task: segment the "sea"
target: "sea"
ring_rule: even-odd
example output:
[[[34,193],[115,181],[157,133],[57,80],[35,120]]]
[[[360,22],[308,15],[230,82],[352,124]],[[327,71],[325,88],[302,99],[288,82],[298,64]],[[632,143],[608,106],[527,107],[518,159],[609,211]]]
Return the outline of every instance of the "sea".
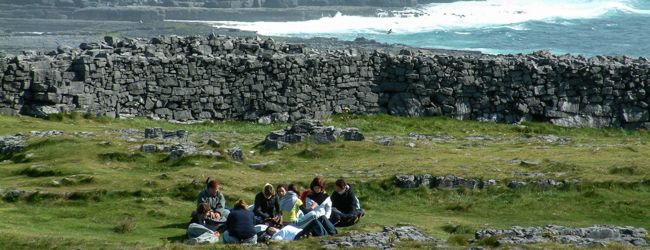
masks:
[[[650,0],[487,0],[485,1],[462,1],[450,3],[437,3],[408,8],[398,11],[387,11],[379,9],[374,15],[364,16],[348,16],[339,14],[315,20],[296,22],[211,22],[217,27],[256,31],[261,35],[305,38],[320,37],[335,37],[341,40],[354,40],[361,37],[383,43],[399,43],[413,46],[444,49],[475,50],[490,54],[526,54],[541,50],[547,50],[555,54],[584,55],[588,57],[599,55],[621,55],[650,58]]]

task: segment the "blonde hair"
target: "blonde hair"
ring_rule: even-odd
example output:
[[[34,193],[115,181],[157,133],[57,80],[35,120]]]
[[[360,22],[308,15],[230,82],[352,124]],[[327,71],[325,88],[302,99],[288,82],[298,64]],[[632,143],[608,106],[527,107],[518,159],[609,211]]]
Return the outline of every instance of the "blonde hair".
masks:
[[[241,199],[237,201],[236,201],[233,207],[235,209],[241,208],[242,209],[249,210],[248,207],[247,203],[242,199]]]
[[[275,194],[275,190],[273,186],[271,184],[267,183],[266,183],[263,188],[263,195],[268,199],[274,195]]]

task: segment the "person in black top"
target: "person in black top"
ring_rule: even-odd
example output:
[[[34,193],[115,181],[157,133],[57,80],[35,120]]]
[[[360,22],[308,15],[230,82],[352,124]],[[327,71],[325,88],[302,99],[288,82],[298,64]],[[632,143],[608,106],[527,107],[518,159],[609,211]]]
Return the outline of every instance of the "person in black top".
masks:
[[[264,187],[262,192],[258,193],[255,198],[255,205],[253,211],[255,215],[260,217],[262,221],[275,217],[277,213],[280,213],[280,203],[273,187],[271,184],[267,183]]]
[[[223,243],[250,243],[254,244],[257,243],[257,236],[255,228],[255,215],[248,208],[248,206],[244,200],[240,198],[234,205],[233,209],[228,216],[226,223],[226,230],[223,236]]]
[[[197,207],[197,214],[193,215],[191,220],[189,224],[196,223],[200,225],[202,225],[211,230],[216,232],[222,225],[223,227],[223,223],[221,223],[217,222],[208,216],[211,210],[210,206],[206,203],[200,203]]]
[[[359,218],[365,215],[365,211],[359,207],[359,203],[352,189],[344,179],[338,179],[335,184],[335,191],[330,198],[332,202],[332,215],[330,216],[330,220],[335,226],[340,227],[350,226],[355,224],[358,222]]]

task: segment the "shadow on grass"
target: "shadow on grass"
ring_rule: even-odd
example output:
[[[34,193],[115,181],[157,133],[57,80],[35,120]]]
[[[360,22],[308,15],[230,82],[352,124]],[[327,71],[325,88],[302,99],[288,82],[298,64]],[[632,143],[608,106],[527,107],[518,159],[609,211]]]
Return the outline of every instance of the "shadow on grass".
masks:
[[[174,224],[164,225],[157,228],[165,229],[169,229],[173,228],[180,229],[187,229],[189,225],[187,224],[189,223],[176,223],[178,224]]]
[[[179,235],[181,236],[177,236],[161,238],[161,240],[167,239],[169,243],[183,243],[188,239],[186,235]]]

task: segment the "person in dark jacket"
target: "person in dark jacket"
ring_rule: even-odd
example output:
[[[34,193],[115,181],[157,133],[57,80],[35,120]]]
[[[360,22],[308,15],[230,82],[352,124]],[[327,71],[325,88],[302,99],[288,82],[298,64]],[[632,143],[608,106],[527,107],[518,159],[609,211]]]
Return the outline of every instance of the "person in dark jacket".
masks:
[[[204,226],[209,229],[213,231],[215,231],[215,234],[218,238],[219,234],[218,229],[224,223],[218,223],[213,220],[209,218],[208,214],[211,210],[210,206],[209,205],[205,203],[201,203],[197,208],[197,214],[193,215],[191,220],[189,224],[195,223]]]
[[[262,221],[275,217],[276,213],[280,213],[280,203],[274,189],[274,188],[271,184],[267,183],[264,187],[262,192],[258,193],[255,198],[255,205],[253,211],[255,215],[260,217]]]
[[[332,215],[330,216],[330,220],[335,226],[340,227],[350,226],[355,224],[358,222],[359,218],[365,215],[365,211],[361,209],[357,198],[348,183],[343,179],[338,179],[335,183],[335,191],[330,198],[332,202]]]
[[[219,190],[219,184],[216,180],[212,180],[211,181],[209,177],[206,181],[207,187],[198,194],[197,199],[197,206],[202,203],[206,203],[210,206],[211,210],[208,214],[209,217],[217,220],[221,220],[223,218],[227,218],[229,211],[225,207],[226,202],[224,196]]]
[[[254,244],[257,243],[257,234],[255,228],[255,215],[248,208],[248,206],[244,200],[240,198],[234,205],[233,209],[228,216],[226,223],[226,230],[223,236],[223,243],[250,243]]]

